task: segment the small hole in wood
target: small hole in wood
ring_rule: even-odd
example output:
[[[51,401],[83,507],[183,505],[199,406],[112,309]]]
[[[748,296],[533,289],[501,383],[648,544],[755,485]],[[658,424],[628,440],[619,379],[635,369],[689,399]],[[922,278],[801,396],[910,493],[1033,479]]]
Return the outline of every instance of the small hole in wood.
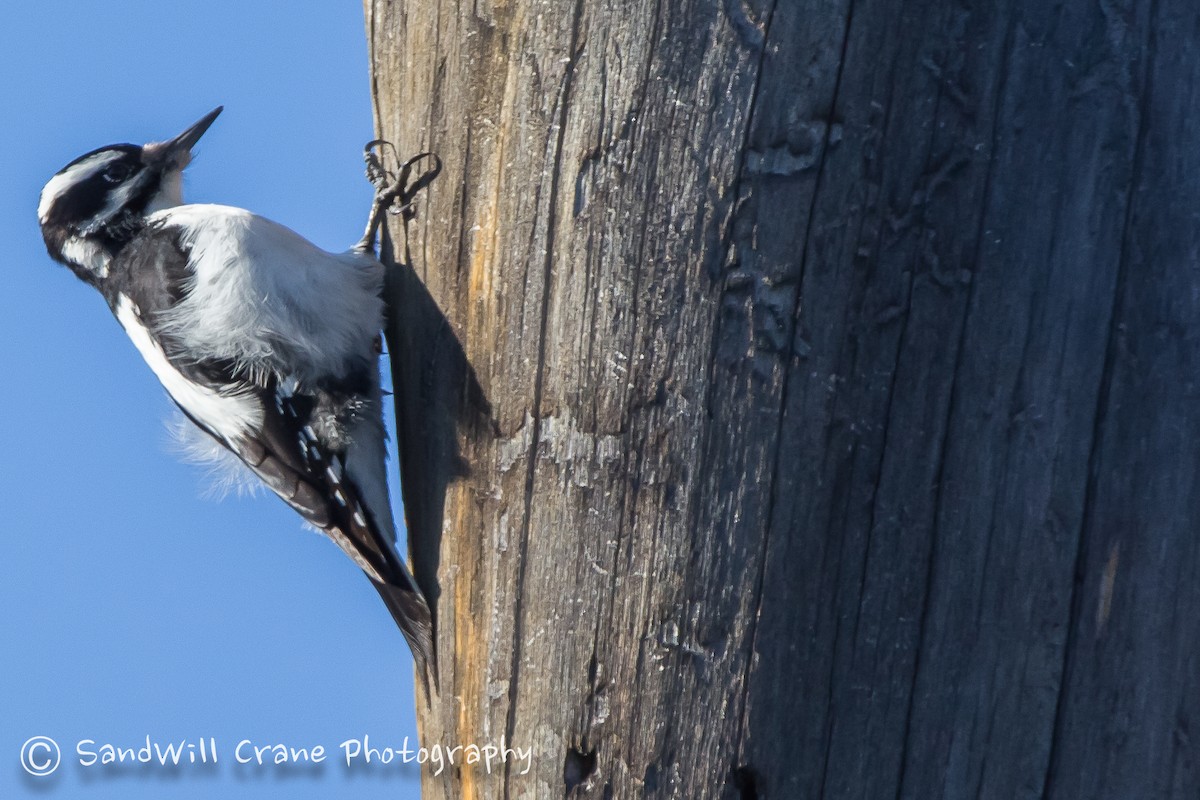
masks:
[[[657,791],[659,787],[659,772],[657,764],[651,763],[646,769],[643,778],[643,785],[645,794],[650,794]]]
[[[570,794],[576,787],[587,782],[597,768],[597,754],[595,749],[588,751],[572,748],[567,751],[563,774],[566,796]]]
[[[752,769],[747,765],[743,765],[735,768],[732,773],[731,778],[731,782],[739,794],[740,800],[759,800],[759,795],[756,776]]]

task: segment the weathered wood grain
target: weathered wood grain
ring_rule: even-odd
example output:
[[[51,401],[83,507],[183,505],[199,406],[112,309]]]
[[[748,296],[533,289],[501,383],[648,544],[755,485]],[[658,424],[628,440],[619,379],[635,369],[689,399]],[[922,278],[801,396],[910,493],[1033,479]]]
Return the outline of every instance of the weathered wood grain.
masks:
[[[440,691],[420,713],[426,743],[507,742],[534,748],[533,771],[464,768],[423,781],[426,798],[1189,798],[1200,794],[1200,403],[1200,6],[1178,0],[939,2],[932,0],[565,0],[365,0],[378,129],[405,153],[434,149],[445,164],[408,226],[393,225],[392,352],[406,508],[417,574],[436,602]]]

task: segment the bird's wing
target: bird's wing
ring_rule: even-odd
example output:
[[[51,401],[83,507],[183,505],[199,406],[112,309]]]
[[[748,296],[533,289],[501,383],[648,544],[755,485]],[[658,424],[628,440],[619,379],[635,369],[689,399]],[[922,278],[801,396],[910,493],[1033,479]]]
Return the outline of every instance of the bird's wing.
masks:
[[[122,257],[120,266],[129,276],[109,299],[120,323],[179,408],[198,427],[236,455],[273,491],[309,522],[329,535],[365,572],[379,591],[421,665],[432,663],[432,629],[429,608],[403,560],[396,552],[386,489],[381,493],[363,482],[381,477],[359,467],[347,469],[348,443],[326,433],[353,424],[355,414],[379,413],[378,407],[363,409],[361,397],[369,401],[372,387],[377,395],[377,381],[359,372],[350,378],[324,380],[319,387],[305,388],[269,372],[241,370],[234,359],[190,357],[156,321],[188,295],[188,250],[169,229],[154,229],[138,237]]]

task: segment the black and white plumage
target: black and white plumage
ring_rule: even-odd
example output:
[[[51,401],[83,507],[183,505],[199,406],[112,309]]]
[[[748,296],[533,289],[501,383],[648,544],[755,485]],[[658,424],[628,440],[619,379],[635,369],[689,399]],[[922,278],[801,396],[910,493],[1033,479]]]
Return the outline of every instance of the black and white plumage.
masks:
[[[49,254],[101,292],[120,324],[179,408],[202,432],[232,454],[311,524],[328,534],[368,575],[406,637],[421,669],[431,661],[430,609],[394,545],[395,531],[388,497],[377,340],[383,324],[382,267],[369,240],[342,255],[323,251],[287,228],[244,210],[218,205],[182,205],[182,171],[191,159],[191,149],[221,111],[219,107],[173,140],[142,146],[123,144],[100,148],[76,159],[51,178],[41,193],[38,216]]]

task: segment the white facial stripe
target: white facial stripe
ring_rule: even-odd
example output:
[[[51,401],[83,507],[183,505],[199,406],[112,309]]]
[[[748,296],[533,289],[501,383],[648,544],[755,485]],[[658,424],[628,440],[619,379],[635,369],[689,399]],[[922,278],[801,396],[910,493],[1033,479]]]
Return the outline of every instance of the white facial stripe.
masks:
[[[128,297],[122,294],[118,300],[116,316],[137,349],[173,399],[201,424],[227,441],[234,442],[262,424],[262,409],[252,396],[244,394],[224,394],[190,380],[172,365],[161,347],[140,319]]]
[[[110,195],[106,204],[83,230],[88,233],[93,233],[107,223],[123,208],[131,201],[134,195],[142,189],[149,177],[148,173],[143,172],[135,178],[127,181],[115,189]]]
[[[123,153],[111,150],[97,153],[73,165],[69,168],[51,178],[42,190],[38,210],[39,221],[44,223],[48,217],[49,212],[54,203],[69,187],[85,181],[105,168],[113,162],[123,157]]]
[[[107,278],[111,259],[108,252],[98,243],[79,237],[72,236],[64,241],[62,248],[62,257],[71,263],[87,269],[101,279]]]

